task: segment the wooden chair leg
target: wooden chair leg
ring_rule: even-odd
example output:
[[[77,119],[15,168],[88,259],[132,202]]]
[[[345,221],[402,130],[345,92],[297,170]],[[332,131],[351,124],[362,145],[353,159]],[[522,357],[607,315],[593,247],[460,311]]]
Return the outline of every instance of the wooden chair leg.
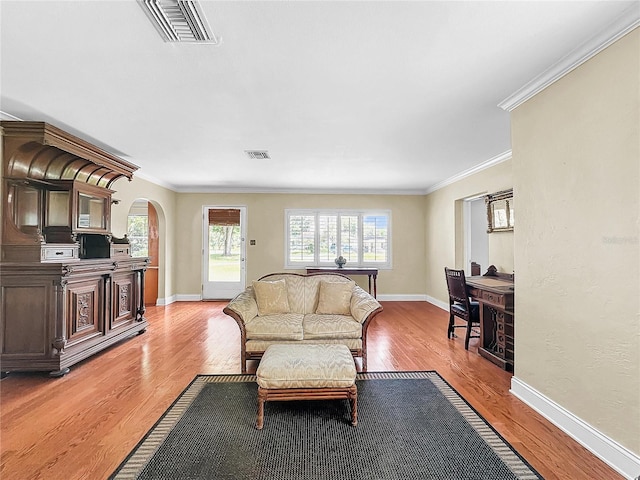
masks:
[[[472,329],[472,324],[470,320],[469,322],[468,320],[467,325],[465,340],[465,349],[468,350],[469,342]]]
[[[454,315],[452,314],[450,314],[449,325],[447,334],[449,339],[450,338],[455,337],[454,330]]]

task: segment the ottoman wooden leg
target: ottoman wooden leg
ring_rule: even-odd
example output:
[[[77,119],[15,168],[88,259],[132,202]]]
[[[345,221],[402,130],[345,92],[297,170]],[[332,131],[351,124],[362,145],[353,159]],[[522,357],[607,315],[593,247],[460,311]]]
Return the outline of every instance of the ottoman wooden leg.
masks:
[[[349,391],[349,397],[351,409],[351,422],[352,426],[357,426],[357,388],[354,384]]]
[[[263,428],[264,418],[264,405],[266,397],[266,393],[260,386],[258,389],[258,408],[256,426],[257,429],[260,430]]]

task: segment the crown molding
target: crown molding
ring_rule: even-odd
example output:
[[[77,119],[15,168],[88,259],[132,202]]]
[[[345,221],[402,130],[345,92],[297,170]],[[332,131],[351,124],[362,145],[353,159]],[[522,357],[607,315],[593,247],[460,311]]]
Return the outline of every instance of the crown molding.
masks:
[[[424,195],[424,191],[417,189],[391,189],[387,190],[373,189],[355,189],[351,188],[339,189],[324,189],[302,188],[295,189],[279,188],[239,187],[229,187],[229,188],[213,186],[182,186],[174,190],[178,193],[193,193],[246,194],[295,194],[318,195],[374,195],[378,196],[383,195]]]
[[[517,107],[549,86],[594,56],[625,35],[629,33],[640,25],[640,3],[636,3],[596,35],[579,46],[510,96],[497,105],[501,108],[510,112]]]
[[[11,114],[4,111],[0,110],[0,120],[15,121],[23,121],[23,120]]]
[[[484,162],[451,177],[443,181],[433,185],[422,193],[426,195],[434,192],[444,187],[454,183],[488,168],[489,168],[512,158],[512,151],[508,150]]]
[[[141,179],[156,185],[177,193],[178,191],[177,187],[174,185],[147,174],[141,168],[135,172],[134,178],[137,177]]]

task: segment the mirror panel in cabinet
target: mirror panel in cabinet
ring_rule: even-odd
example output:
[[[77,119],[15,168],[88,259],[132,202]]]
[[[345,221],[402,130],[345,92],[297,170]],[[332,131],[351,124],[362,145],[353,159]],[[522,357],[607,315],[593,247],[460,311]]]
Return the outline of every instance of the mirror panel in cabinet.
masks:
[[[77,223],[77,229],[106,230],[106,198],[102,198],[82,193],[79,193],[78,200]]]
[[[13,220],[18,229],[24,233],[31,234],[37,232],[40,228],[41,192],[39,189],[26,185],[13,185],[11,195],[15,197],[9,200],[13,207]]]
[[[45,224],[48,227],[70,227],[70,196],[69,191],[47,191],[47,212]]]

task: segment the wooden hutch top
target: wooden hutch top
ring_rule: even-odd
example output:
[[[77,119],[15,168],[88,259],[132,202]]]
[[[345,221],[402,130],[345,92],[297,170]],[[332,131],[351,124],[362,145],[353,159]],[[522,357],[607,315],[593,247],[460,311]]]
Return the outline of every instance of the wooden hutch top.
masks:
[[[3,133],[3,172],[5,178],[40,180],[75,180],[102,187],[109,188],[118,178],[125,177],[131,180],[138,167],[52,125],[42,122],[2,121],[0,125]]]
[[[138,167],[52,125],[42,122],[2,121],[0,125],[2,140],[2,223],[1,261],[6,262],[49,262],[110,257],[109,248],[114,241],[110,229],[112,184],[122,177],[131,180]]]

